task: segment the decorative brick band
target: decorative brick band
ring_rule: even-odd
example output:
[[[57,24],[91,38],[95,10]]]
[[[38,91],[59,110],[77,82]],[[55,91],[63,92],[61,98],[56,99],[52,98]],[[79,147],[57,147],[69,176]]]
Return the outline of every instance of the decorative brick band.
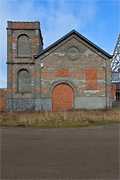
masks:
[[[40,29],[40,23],[38,22],[16,22],[8,21],[8,25],[7,29],[22,29],[20,30],[26,29],[30,29],[35,30],[33,29],[37,30],[35,29]]]

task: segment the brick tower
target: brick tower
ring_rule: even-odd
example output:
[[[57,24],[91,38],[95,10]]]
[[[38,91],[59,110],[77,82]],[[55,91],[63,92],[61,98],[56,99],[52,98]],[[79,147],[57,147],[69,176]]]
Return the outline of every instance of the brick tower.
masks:
[[[22,110],[27,109],[29,110],[34,109],[34,75],[35,71],[34,64],[35,66],[34,55],[35,55],[42,50],[43,46],[42,36],[41,34],[40,27],[40,23],[38,22],[16,22],[8,21],[7,28],[7,81],[7,87],[8,89],[7,108],[10,111],[16,111],[20,109]]]

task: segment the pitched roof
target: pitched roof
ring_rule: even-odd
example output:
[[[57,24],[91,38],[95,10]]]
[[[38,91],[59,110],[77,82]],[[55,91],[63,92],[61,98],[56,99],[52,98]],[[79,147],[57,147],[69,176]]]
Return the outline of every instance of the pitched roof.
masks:
[[[48,51],[56,46],[60,43],[65,40],[72,35],[76,35],[81,39],[87,43],[98,51],[104,55],[109,58],[112,58],[112,55],[111,55],[96,45],[85,37],[75,30],[73,30],[71,31],[55,42],[46,48],[41,51],[39,51],[41,52],[33,57],[37,58]]]

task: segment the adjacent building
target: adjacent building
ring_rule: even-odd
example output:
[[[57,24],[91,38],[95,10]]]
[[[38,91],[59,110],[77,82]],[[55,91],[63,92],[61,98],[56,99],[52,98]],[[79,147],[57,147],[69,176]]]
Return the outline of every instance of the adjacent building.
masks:
[[[119,105],[120,107],[120,34],[119,34],[117,42],[114,50],[111,64],[112,70],[112,81],[113,97],[113,106],[116,105],[114,106]]]

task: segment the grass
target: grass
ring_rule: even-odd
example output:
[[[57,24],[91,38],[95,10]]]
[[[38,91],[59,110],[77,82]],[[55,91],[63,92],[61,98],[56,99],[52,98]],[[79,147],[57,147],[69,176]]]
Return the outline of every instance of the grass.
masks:
[[[32,127],[51,128],[70,127],[77,127],[92,126],[108,124],[115,123],[120,123],[120,109],[114,108],[116,109],[108,110],[96,110],[92,111],[90,110],[86,110],[67,112],[30,112],[8,113],[0,113],[0,126],[11,126]]]

